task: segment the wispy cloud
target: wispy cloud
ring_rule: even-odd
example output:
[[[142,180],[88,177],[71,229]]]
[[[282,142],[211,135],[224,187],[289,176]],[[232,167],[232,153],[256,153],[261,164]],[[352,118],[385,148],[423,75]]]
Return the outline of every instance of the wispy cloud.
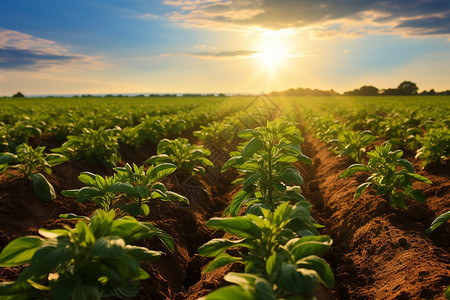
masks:
[[[165,0],[164,4],[175,6],[175,11],[171,13],[170,17],[172,21],[181,23],[186,26],[203,27],[221,29],[248,30],[248,28],[262,28],[274,30],[279,30],[289,28],[300,29],[305,28],[312,29],[318,32],[322,31],[329,36],[337,22],[345,27],[345,31],[336,31],[345,35],[351,32],[350,36],[367,33],[397,33],[405,35],[450,35],[450,1],[444,0],[333,0],[314,1],[310,0],[208,0],[204,1],[190,0]]]
[[[52,41],[35,37],[31,35],[15,31],[0,28],[0,69],[33,70],[45,68],[59,68],[60,70],[75,69],[102,69],[109,65],[102,61],[100,57],[96,57],[87,55],[70,53],[68,49]]]
[[[221,51],[215,50],[213,51],[206,51],[190,52],[168,53],[162,54],[162,56],[179,55],[191,56],[200,58],[211,59],[242,59],[251,58],[262,51],[256,50],[239,50]],[[197,48],[204,48],[202,46]]]

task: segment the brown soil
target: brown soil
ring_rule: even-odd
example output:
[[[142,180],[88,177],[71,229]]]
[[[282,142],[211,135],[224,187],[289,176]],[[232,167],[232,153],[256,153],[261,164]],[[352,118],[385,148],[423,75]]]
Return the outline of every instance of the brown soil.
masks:
[[[390,208],[386,200],[379,196],[372,190],[367,190],[359,199],[352,199],[357,186],[367,178],[366,173],[339,180],[338,175],[353,163],[349,159],[336,157],[328,148],[326,144],[316,139],[310,134],[305,134],[306,142],[303,148],[305,153],[314,159],[313,166],[299,166],[305,178],[304,196],[314,204],[313,215],[318,222],[326,226],[320,233],[330,235],[333,240],[333,246],[325,258],[332,268],[336,278],[336,288],[328,294],[328,299],[443,299],[443,292],[450,283],[450,234],[445,224],[428,236],[424,231],[438,215],[450,209],[448,168],[436,168],[426,171],[420,169],[419,162],[408,156],[406,158],[413,162],[418,173],[427,177],[433,181],[432,185],[419,183],[413,185],[417,189],[422,189],[427,197],[427,203],[423,205],[411,202],[407,211]]]
[[[450,234],[445,225],[428,236],[424,231],[436,216],[450,209],[448,169],[440,168],[425,171],[420,169],[418,162],[412,159],[418,172],[433,180],[433,185],[419,184],[415,186],[423,189],[427,198],[427,205],[411,204],[407,211],[391,209],[384,200],[368,189],[359,199],[353,199],[354,190],[365,178],[365,174],[344,179],[336,177],[352,163],[348,159],[337,157],[328,150],[325,144],[306,134],[307,143],[303,147],[305,153],[313,158],[314,164],[310,166],[298,165],[305,180],[302,193],[314,204],[313,215],[325,227],[320,232],[332,236],[334,244],[325,258],[331,266],[336,277],[336,287],[331,291],[321,287],[316,297],[324,299],[441,299],[445,286],[450,284]],[[209,177],[188,181],[188,186],[177,188],[173,178],[167,183],[172,189],[185,195],[192,201],[190,206],[156,201],[151,205],[149,218],[144,218],[170,234],[175,241],[176,249],[172,254],[156,239],[141,241],[139,245],[164,252],[161,258],[150,264],[143,264],[143,268],[150,274],[150,279],[142,281],[143,289],[135,299],[195,299],[225,284],[223,276],[231,270],[239,270],[239,266],[228,266],[206,274],[200,273],[210,259],[196,255],[198,247],[212,238],[223,236],[221,232],[212,231],[204,225],[209,218],[220,215],[238,189],[230,183],[237,174],[227,171],[214,181]],[[31,184],[28,180],[19,178],[12,179],[0,175],[0,249],[16,237],[37,233],[38,228],[56,228],[71,222],[58,219],[58,214],[70,212],[89,215],[96,209],[94,205],[77,203],[72,199],[63,197],[60,192],[66,189],[80,188],[83,184],[76,179],[80,172],[87,171],[110,176],[112,171],[99,165],[80,162],[68,162],[53,168],[53,174],[46,176],[53,185],[58,195],[55,201],[44,203],[33,195]],[[155,145],[144,145],[140,151],[121,145],[121,153],[123,161],[141,164],[156,151]],[[0,268],[0,281],[14,280],[23,268]],[[39,141],[50,148],[58,146],[50,136]],[[185,133],[186,137],[192,138],[191,133]]]

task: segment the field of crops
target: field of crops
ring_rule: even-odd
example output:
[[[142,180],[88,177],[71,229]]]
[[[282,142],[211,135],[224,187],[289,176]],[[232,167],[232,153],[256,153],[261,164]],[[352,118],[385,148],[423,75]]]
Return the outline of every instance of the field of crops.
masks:
[[[261,97],[216,97],[0,98],[0,299],[98,299],[102,297],[134,299],[313,299],[450,299],[450,195],[449,163],[450,149],[450,96],[338,97]]]

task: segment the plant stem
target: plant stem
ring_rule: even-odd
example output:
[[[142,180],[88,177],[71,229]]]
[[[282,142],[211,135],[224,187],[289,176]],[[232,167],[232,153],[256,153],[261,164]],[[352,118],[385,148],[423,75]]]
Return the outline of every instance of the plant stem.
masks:
[[[270,144],[268,150],[268,193],[268,197],[270,208],[273,213],[274,210],[273,195],[273,191],[272,188],[273,188],[272,184],[273,180],[272,175],[272,148],[273,148],[272,144]]]

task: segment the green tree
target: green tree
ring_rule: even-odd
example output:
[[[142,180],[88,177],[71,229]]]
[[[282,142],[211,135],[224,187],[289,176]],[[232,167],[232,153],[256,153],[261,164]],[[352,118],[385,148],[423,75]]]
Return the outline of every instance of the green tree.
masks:
[[[21,97],[25,97],[23,93],[19,92],[18,92],[11,97],[13,97],[17,98]]]
[[[403,81],[398,87],[397,89],[400,91],[400,94],[405,95],[413,95],[417,94],[418,88],[416,84],[410,81]]]

